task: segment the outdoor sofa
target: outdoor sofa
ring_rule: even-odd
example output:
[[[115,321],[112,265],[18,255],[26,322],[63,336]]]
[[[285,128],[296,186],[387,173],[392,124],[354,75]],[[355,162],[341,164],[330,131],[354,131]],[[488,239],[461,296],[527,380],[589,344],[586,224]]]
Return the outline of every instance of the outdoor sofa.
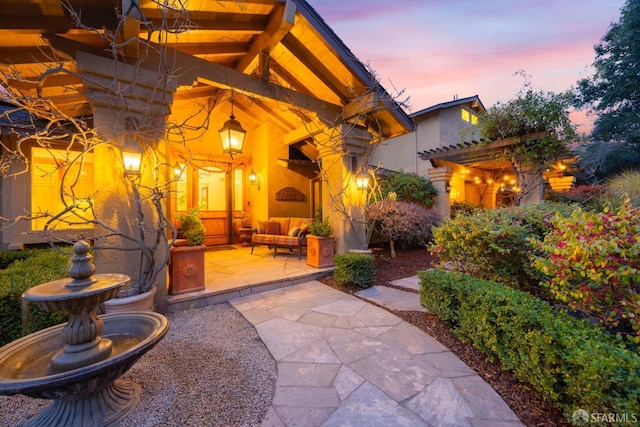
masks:
[[[274,247],[274,258],[277,254],[278,248],[298,249],[299,253],[299,260],[302,256],[302,250],[306,245],[306,238],[309,226],[312,222],[314,218],[278,217],[272,217],[267,221],[259,222],[259,228],[254,230],[251,241],[251,254],[256,244],[267,245],[269,248]]]

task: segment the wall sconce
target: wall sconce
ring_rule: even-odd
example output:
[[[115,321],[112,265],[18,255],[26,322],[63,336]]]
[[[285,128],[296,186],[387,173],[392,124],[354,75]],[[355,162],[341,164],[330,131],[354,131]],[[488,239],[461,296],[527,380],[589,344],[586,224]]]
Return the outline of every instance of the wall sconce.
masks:
[[[182,177],[182,176],[185,171],[185,167],[186,165],[176,162],[173,168],[174,174],[175,177],[178,178]]]
[[[121,150],[124,168],[124,177],[134,177],[140,175],[141,165],[142,151],[135,151],[130,148],[127,150]]]
[[[242,127],[239,121],[235,120],[235,117],[233,113],[233,91],[231,94],[231,112],[229,120],[226,121],[223,126],[218,132],[219,132],[223,153],[230,155],[233,160],[233,154],[242,154],[246,132]]]
[[[256,172],[252,169],[248,176],[249,183],[252,185],[256,186],[258,191],[260,191],[260,181],[259,176],[255,173]]]
[[[451,186],[450,181],[446,181],[445,187],[446,193],[450,193],[451,191]]]
[[[357,189],[363,191],[367,191],[369,187],[370,180],[370,176],[366,168],[363,168],[355,177]]]

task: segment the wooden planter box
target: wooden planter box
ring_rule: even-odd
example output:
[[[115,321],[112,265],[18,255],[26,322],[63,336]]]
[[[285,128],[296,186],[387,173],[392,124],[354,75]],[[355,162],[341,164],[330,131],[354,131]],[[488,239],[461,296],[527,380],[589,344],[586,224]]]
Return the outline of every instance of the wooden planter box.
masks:
[[[307,264],[314,267],[320,268],[325,267],[329,267],[334,265],[334,240],[333,236],[328,236],[328,237],[312,235],[306,235],[307,245]]]
[[[169,293],[175,295],[204,290],[204,257],[206,246],[202,245],[196,246],[174,246],[170,249],[169,272]]]

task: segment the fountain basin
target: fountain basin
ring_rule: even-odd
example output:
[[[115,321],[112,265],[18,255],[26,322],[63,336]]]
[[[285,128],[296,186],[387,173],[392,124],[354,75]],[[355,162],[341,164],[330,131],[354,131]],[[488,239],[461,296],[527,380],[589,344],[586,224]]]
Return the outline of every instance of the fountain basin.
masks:
[[[65,324],[55,326],[33,333],[0,348],[0,394],[5,395],[22,394],[37,398],[59,400],[71,400],[82,399],[107,387],[123,374],[144,354],[159,342],[167,333],[170,324],[164,315],[152,312],[129,312],[98,316],[105,323],[101,336],[114,342],[112,354],[105,360],[61,373],[47,374],[48,366],[52,358],[65,344],[60,337]]]

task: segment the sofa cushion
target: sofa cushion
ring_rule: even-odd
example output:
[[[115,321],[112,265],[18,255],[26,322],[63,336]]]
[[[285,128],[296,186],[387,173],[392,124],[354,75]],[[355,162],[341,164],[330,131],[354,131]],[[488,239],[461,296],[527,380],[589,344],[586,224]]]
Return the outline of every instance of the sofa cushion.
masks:
[[[274,236],[274,242],[276,246],[281,247],[296,247],[298,246],[300,241],[299,237],[283,236]]]
[[[254,244],[258,244],[273,245],[275,242],[275,237],[277,236],[270,234],[253,234],[252,237],[252,241]]]
[[[298,235],[300,231],[300,227],[293,227],[289,230],[288,235],[288,236],[293,237],[299,236]]]
[[[271,221],[279,222],[281,227],[280,228],[280,233],[276,234],[287,235],[290,228],[290,218],[288,217],[272,217],[268,220]]]
[[[282,234],[282,230],[281,223],[277,221],[266,221],[265,224],[264,234],[271,235],[278,235]]]

